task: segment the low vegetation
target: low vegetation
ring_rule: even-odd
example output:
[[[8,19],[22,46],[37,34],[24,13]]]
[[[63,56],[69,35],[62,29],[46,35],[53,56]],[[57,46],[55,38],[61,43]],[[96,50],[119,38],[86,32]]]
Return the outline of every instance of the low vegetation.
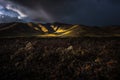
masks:
[[[15,39],[0,39],[0,80],[117,80],[118,77],[119,79],[120,68],[119,70],[120,64],[119,65],[120,56],[120,38],[51,38],[47,39],[29,38],[17,38]]]

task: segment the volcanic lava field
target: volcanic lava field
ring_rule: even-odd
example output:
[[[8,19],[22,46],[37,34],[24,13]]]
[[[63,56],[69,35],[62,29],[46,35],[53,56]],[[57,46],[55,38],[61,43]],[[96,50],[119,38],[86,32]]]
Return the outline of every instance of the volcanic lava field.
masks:
[[[117,80],[119,77],[120,69],[120,63],[119,65],[120,57],[120,38],[118,37],[83,37],[79,38],[1,38],[0,41],[0,80]]]

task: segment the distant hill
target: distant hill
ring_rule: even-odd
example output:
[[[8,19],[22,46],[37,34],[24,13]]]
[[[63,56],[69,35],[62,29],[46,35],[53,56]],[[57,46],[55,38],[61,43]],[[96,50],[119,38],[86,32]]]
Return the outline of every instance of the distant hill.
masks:
[[[90,37],[109,37],[113,36],[118,37],[120,36],[120,26],[112,26],[96,27],[92,27],[81,25],[67,24],[63,23],[59,23],[55,22],[56,23],[48,23],[44,24],[38,23],[31,23],[33,22],[27,23],[20,23],[17,22],[13,23],[4,23],[0,24],[0,35],[1,39],[3,37],[87,37],[85,36]]]

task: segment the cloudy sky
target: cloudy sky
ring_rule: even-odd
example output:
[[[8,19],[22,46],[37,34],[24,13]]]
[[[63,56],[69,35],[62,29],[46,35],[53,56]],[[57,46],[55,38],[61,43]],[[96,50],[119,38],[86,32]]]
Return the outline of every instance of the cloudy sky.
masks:
[[[93,26],[94,25],[100,26],[103,25],[120,25],[120,0],[0,0],[0,15],[3,15],[3,13],[6,15],[8,15],[14,19],[16,18],[19,20],[27,21],[44,22],[60,22],[76,24],[81,24]]]

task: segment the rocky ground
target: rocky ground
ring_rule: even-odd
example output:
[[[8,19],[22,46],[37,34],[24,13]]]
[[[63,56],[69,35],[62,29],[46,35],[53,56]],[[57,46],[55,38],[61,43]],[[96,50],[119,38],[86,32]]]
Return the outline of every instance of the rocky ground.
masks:
[[[45,38],[41,39],[37,38],[17,38],[13,39],[0,39],[0,80],[118,80],[120,71],[120,63],[119,65],[120,59],[120,38],[48,38],[50,39]]]

